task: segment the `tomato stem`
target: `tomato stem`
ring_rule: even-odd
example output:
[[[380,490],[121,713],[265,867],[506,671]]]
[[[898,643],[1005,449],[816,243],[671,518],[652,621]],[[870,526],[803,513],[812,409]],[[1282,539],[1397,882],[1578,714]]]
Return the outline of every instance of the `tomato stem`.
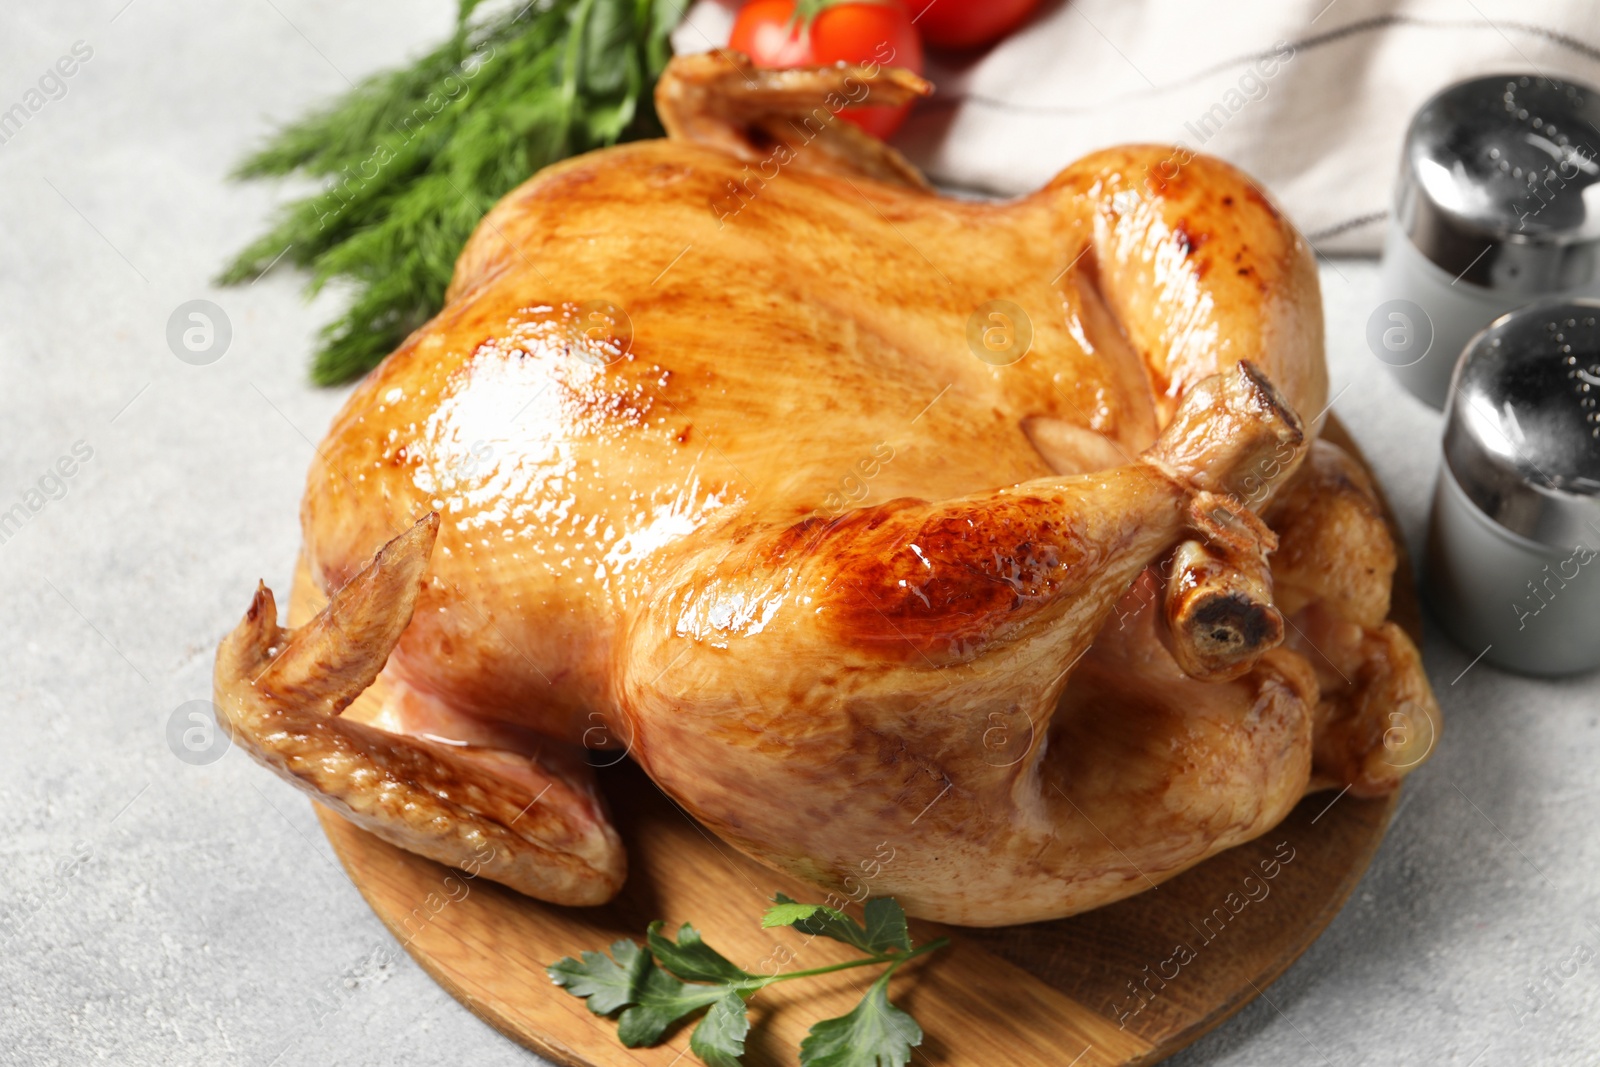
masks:
[[[792,35],[804,34],[809,35],[812,22],[823,12],[832,7],[864,3],[891,6],[896,0],[796,0],[794,11],[787,25]]]

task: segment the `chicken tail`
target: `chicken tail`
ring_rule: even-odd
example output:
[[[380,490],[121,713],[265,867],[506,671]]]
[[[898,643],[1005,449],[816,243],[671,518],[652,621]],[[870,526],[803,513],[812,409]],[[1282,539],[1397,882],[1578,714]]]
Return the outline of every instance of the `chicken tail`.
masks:
[[[274,595],[261,583],[243,620],[218,646],[214,683],[220,723],[236,743],[259,762],[349,820],[397,846],[502,883],[537,898],[570,905],[597,905],[613,897],[625,878],[625,853],[584,764],[555,755],[526,758],[477,746],[454,746],[396,734],[339,716],[377,678],[413,615],[439,525],[438,514],[430,514],[384,547],[311,621],[291,631],[278,626]]]

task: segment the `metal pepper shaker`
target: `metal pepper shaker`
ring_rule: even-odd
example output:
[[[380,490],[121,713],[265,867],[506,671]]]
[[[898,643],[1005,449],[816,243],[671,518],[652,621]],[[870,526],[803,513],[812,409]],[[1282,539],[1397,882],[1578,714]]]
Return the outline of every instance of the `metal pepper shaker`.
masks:
[[[1600,667],[1600,301],[1553,300],[1527,305],[1496,320],[1470,342],[1458,366],[1445,419],[1444,456],[1433,503],[1427,558],[1427,589],[1441,626],[1467,649],[1504,668],[1543,676]]]
[[[1600,93],[1586,86],[1528,75],[1500,75],[1463,81],[1436,94],[1416,113],[1406,135],[1394,205],[1384,247],[1380,290],[1386,297],[1368,330],[1373,349],[1412,393],[1437,408],[1444,406],[1453,369],[1468,339],[1498,316],[1539,296],[1600,297],[1600,190],[1588,191],[1600,181]]]

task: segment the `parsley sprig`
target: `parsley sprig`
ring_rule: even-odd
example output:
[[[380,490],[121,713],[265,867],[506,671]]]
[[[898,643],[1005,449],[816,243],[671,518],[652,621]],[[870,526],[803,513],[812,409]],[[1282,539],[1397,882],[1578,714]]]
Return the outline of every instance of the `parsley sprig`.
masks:
[[[645,947],[626,939],[615,942],[609,952],[584,951],[579,959],[565,958],[547,968],[553,982],[585,1000],[595,1015],[617,1016],[619,1040],[627,1047],[656,1046],[673,1024],[697,1012],[706,1011],[690,1037],[690,1050],[710,1067],[740,1067],[750,1024],[746,1002],[767,985],[862,967],[887,965],[857,1007],[845,1016],[816,1022],[800,1046],[801,1067],[905,1067],[924,1032],[911,1016],[888,1001],[888,982],[906,962],[949,944],[943,937],[913,949],[904,911],[892,897],[867,901],[863,922],[827,905],[803,904],[779,893],[761,921],[764,928],[788,927],[848,944],[864,954],[860,959],[789,973],[758,975],[742,969],[707,944],[693,925],[683,923],[674,942],[660,920],[649,925]]]

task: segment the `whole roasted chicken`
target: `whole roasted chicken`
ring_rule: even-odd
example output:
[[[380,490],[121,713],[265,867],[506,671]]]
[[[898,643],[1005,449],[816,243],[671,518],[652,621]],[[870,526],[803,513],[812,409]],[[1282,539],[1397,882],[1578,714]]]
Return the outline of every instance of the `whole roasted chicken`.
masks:
[[[928,87],[892,68],[755,71],[738,55],[676,58],[656,92],[668,137],[599,151],[541,171],[486,216],[461,255],[445,308],[355,390],[310,471],[301,517],[310,576],[332,599],[314,621],[288,632],[265,586],[217,653],[216,697],[231,736],[268,767],[379,837],[554,903],[604,903],[623,883],[627,861],[584,749],[626,750],[679,806],[743,852],[834,890],[888,841],[896,855],[870,886],[925,918],[988,926],[1065,916],[1130,895],[1275,826],[1308,790],[1391,791],[1437,735],[1437,711],[1413,643],[1387,618],[1396,553],[1368,478],[1349,456],[1317,438],[1327,402],[1317,275],[1304,242],[1249,179],[1219,161],[1143,146],[1083,158],[1034,195],[1003,204],[936,196],[895,152],[836,119],[846,100],[900,104]],[[340,713],[382,674],[383,707],[363,723]]]

